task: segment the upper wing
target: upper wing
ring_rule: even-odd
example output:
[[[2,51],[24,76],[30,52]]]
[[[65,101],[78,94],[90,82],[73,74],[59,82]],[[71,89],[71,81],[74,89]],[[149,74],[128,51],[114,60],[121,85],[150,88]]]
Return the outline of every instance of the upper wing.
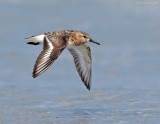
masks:
[[[92,69],[91,51],[89,46],[84,44],[85,45],[81,45],[74,48],[70,49],[69,50],[72,55],[73,56],[75,65],[80,77],[81,77],[81,79],[84,83],[88,90],[90,90],[91,85]]]
[[[55,41],[51,42],[47,37],[44,37],[43,51],[42,51],[38,57],[34,66],[33,73],[32,77],[35,78],[41,74],[48,69],[51,65],[59,56],[65,48],[66,46],[66,42],[62,41],[54,42]],[[63,40],[61,39],[55,39],[58,40]],[[60,44],[58,44],[58,43],[62,43]],[[55,43],[56,43],[57,43],[56,45]]]

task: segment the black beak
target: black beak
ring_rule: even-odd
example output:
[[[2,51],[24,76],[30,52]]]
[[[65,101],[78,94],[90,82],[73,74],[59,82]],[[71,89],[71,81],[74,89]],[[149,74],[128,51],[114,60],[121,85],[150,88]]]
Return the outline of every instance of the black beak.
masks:
[[[101,44],[91,39],[88,41],[99,45]]]

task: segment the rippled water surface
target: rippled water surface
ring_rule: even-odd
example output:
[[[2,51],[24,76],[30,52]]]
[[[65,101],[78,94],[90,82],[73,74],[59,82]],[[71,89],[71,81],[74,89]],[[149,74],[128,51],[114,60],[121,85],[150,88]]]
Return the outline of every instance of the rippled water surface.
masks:
[[[0,5],[0,54],[0,124],[62,124],[116,124],[159,124],[160,120],[160,13],[160,1],[156,0],[97,0],[91,0],[81,1],[83,0],[54,1],[30,0],[26,1],[14,0],[1,0]],[[42,33],[62,29],[70,29],[81,30],[89,33],[93,39],[101,43],[101,46],[89,43],[92,49],[93,69],[92,86],[91,91],[87,91],[79,77],[74,66],[72,57],[66,49],[53,65],[42,75],[36,79],[32,79],[32,70],[36,59],[43,46],[31,46],[26,44],[24,38]]]

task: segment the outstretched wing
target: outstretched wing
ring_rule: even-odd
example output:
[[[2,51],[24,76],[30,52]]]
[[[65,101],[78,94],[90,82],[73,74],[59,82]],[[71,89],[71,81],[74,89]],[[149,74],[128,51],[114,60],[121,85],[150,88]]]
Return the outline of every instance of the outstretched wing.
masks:
[[[35,78],[37,77],[49,68],[51,65],[59,56],[65,48],[66,46],[66,42],[64,41],[63,40],[64,39],[54,39],[59,41],[56,41],[52,41],[52,42],[46,37],[44,37],[43,50],[38,57],[34,66],[33,73],[32,77]],[[60,41],[58,40],[62,40],[61,41]]]
[[[80,77],[81,77],[81,79],[84,83],[88,90],[90,90],[91,86],[92,69],[91,51],[89,46],[85,44],[83,45],[81,45],[74,48],[70,49],[69,50],[72,55],[73,56],[75,65]]]

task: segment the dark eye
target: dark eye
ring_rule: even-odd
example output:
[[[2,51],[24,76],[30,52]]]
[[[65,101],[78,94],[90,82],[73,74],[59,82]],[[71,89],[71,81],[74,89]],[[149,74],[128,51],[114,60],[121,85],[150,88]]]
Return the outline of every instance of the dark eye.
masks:
[[[86,38],[85,34],[83,37]]]

